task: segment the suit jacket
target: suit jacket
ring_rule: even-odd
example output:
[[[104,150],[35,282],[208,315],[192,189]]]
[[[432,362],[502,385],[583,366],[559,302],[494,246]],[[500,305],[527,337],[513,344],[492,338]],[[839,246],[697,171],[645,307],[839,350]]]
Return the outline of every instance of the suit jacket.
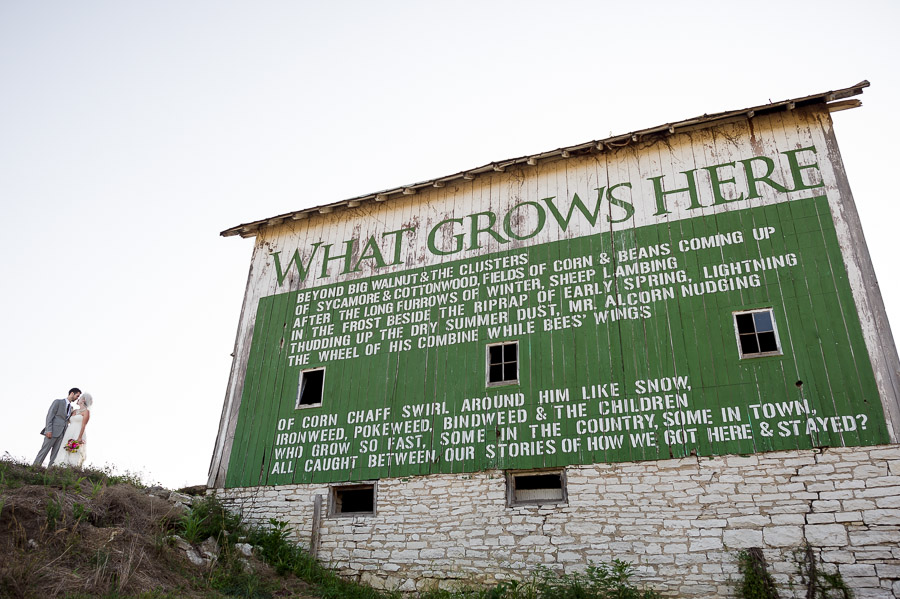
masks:
[[[66,428],[68,417],[68,401],[65,399],[57,399],[52,402],[46,418],[46,424],[41,433],[43,436],[49,430],[52,434],[52,438],[56,438],[62,436]]]

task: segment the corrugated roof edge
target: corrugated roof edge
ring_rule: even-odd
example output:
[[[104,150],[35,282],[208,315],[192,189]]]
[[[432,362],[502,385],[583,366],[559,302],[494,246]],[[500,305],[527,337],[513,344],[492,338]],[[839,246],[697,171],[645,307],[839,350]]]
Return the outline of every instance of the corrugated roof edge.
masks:
[[[448,182],[459,179],[470,180],[485,172],[502,171],[511,166],[522,164],[535,165],[541,160],[559,157],[567,158],[571,155],[602,151],[607,147],[616,148],[636,142],[651,135],[676,133],[705,128],[724,121],[739,118],[751,118],[756,115],[782,110],[792,110],[798,106],[836,102],[830,106],[832,111],[855,107],[861,105],[860,101],[835,102],[864,93],[863,89],[871,85],[866,79],[855,85],[845,88],[738,110],[722,112],[710,115],[704,115],[633,132],[560,148],[547,152],[492,162],[482,166],[454,174],[309,208],[243,224],[222,231],[220,235],[226,237],[237,235],[251,238],[262,227],[280,224],[286,220],[302,220],[316,213],[330,213],[336,208],[354,208],[367,201],[383,202],[395,195],[414,195],[418,189],[430,187],[442,187]]]

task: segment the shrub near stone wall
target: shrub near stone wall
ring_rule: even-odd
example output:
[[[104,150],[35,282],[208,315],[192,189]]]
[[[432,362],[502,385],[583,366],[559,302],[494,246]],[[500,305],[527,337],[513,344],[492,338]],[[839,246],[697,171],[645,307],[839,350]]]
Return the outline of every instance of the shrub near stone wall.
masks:
[[[735,596],[739,551],[759,546],[782,596],[806,596],[798,559],[808,543],[825,573],[837,571],[859,599],[900,596],[900,445],[655,461],[567,467],[567,505],[507,507],[506,480],[502,471],[380,480],[377,487],[377,512],[375,516],[333,517],[323,513],[318,559],[376,586],[412,590],[463,582],[489,583],[527,577],[530,569],[542,564],[571,571],[619,558],[637,566],[636,581],[672,596]],[[290,521],[300,542],[310,540],[314,495],[328,496],[328,484],[220,490],[221,498],[253,521],[264,522],[271,518]]]

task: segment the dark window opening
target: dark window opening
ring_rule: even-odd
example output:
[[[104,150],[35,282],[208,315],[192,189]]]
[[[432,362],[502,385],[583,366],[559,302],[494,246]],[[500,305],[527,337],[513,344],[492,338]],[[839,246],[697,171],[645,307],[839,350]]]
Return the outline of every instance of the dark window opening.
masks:
[[[321,405],[323,393],[325,368],[321,369],[311,370],[301,372],[298,394],[297,407]]]
[[[738,313],[734,313],[735,326],[741,358],[756,357],[770,355],[781,355],[781,350],[772,309],[765,309]]]
[[[487,385],[495,384],[514,383],[518,381],[518,341],[504,343],[491,345],[487,346]]]
[[[514,474],[508,474],[508,495],[510,505],[557,503],[564,503],[567,499],[564,471]]]
[[[375,489],[374,485],[355,485],[344,487],[333,487],[333,496],[332,511],[333,515],[373,515],[375,512]]]

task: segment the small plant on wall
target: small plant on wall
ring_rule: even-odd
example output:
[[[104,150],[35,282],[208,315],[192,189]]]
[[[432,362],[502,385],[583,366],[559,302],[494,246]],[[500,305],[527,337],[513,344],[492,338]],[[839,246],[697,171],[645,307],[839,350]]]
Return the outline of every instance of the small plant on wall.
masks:
[[[808,545],[794,553],[798,566],[798,572],[806,588],[806,598],[811,599],[852,599],[854,595],[852,590],[846,585],[839,571],[829,572],[822,569],[821,564],[811,546]]]
[[[773,578],[769,573],[761,548],[754,547],[740,552],[738,556],[739,570],[741,574],[741,578],[737,593],[743,599],[778,599],[779,597]]]

